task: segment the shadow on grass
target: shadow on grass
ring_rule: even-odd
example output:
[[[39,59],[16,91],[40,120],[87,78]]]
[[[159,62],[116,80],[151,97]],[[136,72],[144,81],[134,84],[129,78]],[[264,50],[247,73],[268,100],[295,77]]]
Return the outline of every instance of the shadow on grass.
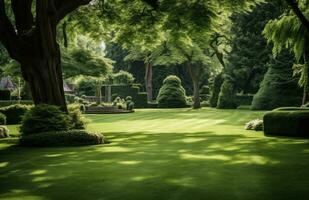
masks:
[[[218,136],[210,132],[180,133],[153,133],[137,132],[132,134],[111,132],[106,134],[112,143],[107,145],[84,147],[56,148],[23,148],[14,146],[4,147],[0,152],[0,198],[83,199],[99,199],[114,200],[118,199],[133,200],[156,200],[220,199],[309,199],[308,187],[309,183],[309,145],[307,141],[284,138],[258,138],[235,135]]]

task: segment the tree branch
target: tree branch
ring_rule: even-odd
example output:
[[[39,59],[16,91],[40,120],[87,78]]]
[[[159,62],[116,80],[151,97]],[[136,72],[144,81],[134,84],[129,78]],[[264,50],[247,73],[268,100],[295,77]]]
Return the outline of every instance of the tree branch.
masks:
[[[299,19],[309,34],[309,22],[308,20],[300,9],[298,5],[298,2],[295,0],[286,0],[286,1],[290,7],[291,7],[293,11]]]
[[[14,27],[6,14],[6,11],[5,4],[4,0],[0,0],[0,41],[6,49],[8,52],[11,58],[18,60],[20,51],[20,40],[15,31]]]
[[[62,20],[65,16],[79,7],[83,5],[85,5],[89,4],[91,0],[54,0],[55,2],[56,8],[58,12],[58,18],[57,20],[58,22]]]
[[[33,22],[33,16],[31,11],[32,5],[33,0],[21,0],[23,1],[17,0],[11,0],[12,4],[12,8],[15,18],[16,29],[20,35],[24,35],[28,33],[28,32],[32,30]]]

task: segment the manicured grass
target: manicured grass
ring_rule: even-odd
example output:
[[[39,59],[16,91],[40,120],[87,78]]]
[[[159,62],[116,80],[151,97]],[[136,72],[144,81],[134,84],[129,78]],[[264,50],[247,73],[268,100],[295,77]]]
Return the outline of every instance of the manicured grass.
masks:
[[[286,200],[297,199],[309,199],[308,187],[309,183],[309,144],[307,140],[298,140],[287,138],[274,138],[264,137],[262,132],[244,131],[244,123],[255,118],[261,118],[264,113],[241,110],[223,110],[205,109],[197,111],[186,109],[174,110],[138,110],[135,114],[112,115],[91,115],[87,116],[91,121],[88,130],[103,132],[112,144],[95,146],[66,148],[23,148],[14,146],[14,139],[0,141],[0,199],[92,199],[115,200],[180,200],[213,199],[217,200],[236,199]]]

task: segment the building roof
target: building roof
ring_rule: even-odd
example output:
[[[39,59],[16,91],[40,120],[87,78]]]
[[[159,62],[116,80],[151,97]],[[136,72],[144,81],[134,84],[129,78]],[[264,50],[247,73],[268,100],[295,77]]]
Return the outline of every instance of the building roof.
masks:
[[[16,89],[16,87],[12,81],[10,77],[3,77],[2,79],[1,77],[0,84],[0,89],[5,90],[12,90]]]

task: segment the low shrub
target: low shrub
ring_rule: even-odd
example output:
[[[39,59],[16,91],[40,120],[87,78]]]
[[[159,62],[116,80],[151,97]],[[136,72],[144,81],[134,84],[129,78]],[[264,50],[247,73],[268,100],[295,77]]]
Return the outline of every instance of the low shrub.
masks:
[[[80,105],[78,104],[72,104],[68,106],[69,115],[71,119],[73,129],[84,129],[87,123],[87,120],[84,118],[80,109]]]
[[[0,113],[0,125],[5,125],[6,123],[6,116],[4,114]]]
[[[27,112],[23,118],[21,127],[20,128],[20,132],[25,135],[53,131],[63,131],[71,129],[74,125],[71,120],[70,116],[66,114],[59,109],[59,107],[51,105],[42,104],[34,107],[28,112]]]
[[[158,108],[158,103],[156,102],[148,102],[148,108]]]
[[[16,104],[28,105],[32,105],[34,104],[32,100],[19,100],[21,101],[15,100],[0,100],[0,107],[5,107]]]
[[[5,138],[9,137],[9,131],[6,126],[0,126],[0,138]]]
[[[17,104],[9,106],[0,108],[0,113],[4,114],[6,117],[6,124],[10,125],[13,124],[20,124],[22,120],[22,118],[25,114],[27,112],[31,109],[31,106],[25,105],[24,105]]]
[[[43,147],[64,146],[76,146],[91,145],[102,144],[107,143],[107,142],[102,134],[96,133],[89,133],[85,131],[81,130],[70,130],[68,131],[64,131],[48,132],[30,135],[22,135],[20,139],[20,145],[22,146],[37,147]]]
[[[181,80],[176,76],[169,76],[163,81],[163,85],[160,89],[157,99],[159,108],[180,108],[187,107],[186,97],[185,90],[182,86],[181,84]]]
[[[251,121],[247,123],[246,122],[245,128],[246,130],[250,130],[261,131],[263,130],[263,120],[257,119]]]
[[[210,107],[211,106],[209,101],[202,101],[201,104],[202,107]]]
[[[309,111],[307,110],[293,110],[295,111],[289,110],[276,110],[278,111],[273,111],[269,112],[264,115],[264,129],[265,135],[272,135],[289,136],[308,137],[309,135]]]
[[[253,99],[254,95],[250,94],[237,94],[236,97],[235,102],[236,100],[237,105],[245,105],[249,106],[247,105],[251,106]]]

